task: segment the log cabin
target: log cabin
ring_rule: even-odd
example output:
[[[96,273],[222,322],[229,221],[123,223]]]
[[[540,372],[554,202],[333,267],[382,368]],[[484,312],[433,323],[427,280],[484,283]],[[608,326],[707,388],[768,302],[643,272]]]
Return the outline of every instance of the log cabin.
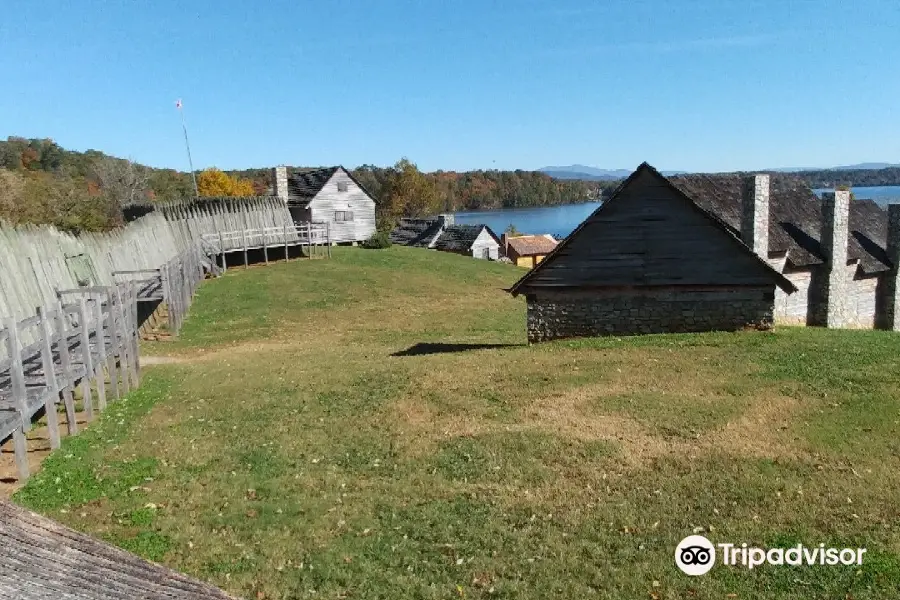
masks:
[[[357,244],[368,239],[376,232],[375,203],[372,197],[350,172],[340,166],[309,170],[278,166],[273,169],[273,195],[283,200],[288,207],[295,223],[328,223],[332,242]]]
[[[775,323],[900,329],[898,270],[900,259],[900,205],[891,205],[886,211],[870,200],[850,200],[849,191],[828,192],[821,200],[800,180],[784,174],[751,174],[691,175],[666,178],[645,162],[593,213],[543,261],[510,288],[512,295],[526,295],[529,342],[565,337],[752,328],[767,329]]]

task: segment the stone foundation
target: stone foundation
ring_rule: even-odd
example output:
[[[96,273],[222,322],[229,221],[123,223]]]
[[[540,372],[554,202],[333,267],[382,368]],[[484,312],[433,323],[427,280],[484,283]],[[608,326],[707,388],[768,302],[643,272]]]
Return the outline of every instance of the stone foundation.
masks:
[[[694,332],[719,330],[732,331],[746,328],[769,329],[773,325],[774,288],[741,287],[700,289],[650,288],[641,289],[568,292],[541,292],[527,297],[527,322],[529,343],[561,338],[680,332]]]

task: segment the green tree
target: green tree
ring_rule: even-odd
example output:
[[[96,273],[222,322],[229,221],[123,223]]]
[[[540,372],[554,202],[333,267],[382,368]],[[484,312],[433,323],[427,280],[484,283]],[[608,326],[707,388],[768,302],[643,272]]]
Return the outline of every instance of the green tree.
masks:
[[[418,217],[431,215],[439,211],[441,206],[435,182],[420,172],[415,163],[403,158],[390,169],[381,190],[378,203],[380,211],[378,219],[382,229],[393,227],[401,217]]]

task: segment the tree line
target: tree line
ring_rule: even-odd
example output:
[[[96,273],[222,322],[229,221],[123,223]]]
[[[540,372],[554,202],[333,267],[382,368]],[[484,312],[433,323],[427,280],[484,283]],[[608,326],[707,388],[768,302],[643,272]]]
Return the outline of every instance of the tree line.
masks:
[[[900,186],[900,167],[891,167],[882,169],[848,169],[826,170],[815,170],[792,173],[801,179],[812,188],[830,188],[842,186],[860,187],[877,186]]]
[[[14,223],[49,223],[65,230],[103,230],[122,225],[122,207],[192,197],[194,192],[191,174],[171,169],[156,169],[94,150],[82,152],[66,150],[52,140],[10,137],[5,141],[0,140],[0,219]],[[487,171],[422,173],[411,160],[403,159],[391,167],[362,166],[350,171],[376,200],[380,221],[387,225],[401,216],[423,216],[438,212],[515,207],[548,206],[597,199],[609,182],[556,180],[542,173],[526,171]],[[271,169],[253,169],[225,171],[212,168],[195,173],[200,196],[256,196],[271,193]]]

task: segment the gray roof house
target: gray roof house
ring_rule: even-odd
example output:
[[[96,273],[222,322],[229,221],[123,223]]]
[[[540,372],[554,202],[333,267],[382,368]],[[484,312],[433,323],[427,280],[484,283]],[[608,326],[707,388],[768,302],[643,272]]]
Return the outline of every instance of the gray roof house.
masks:
[[[308,170],[278,166],[273,171],[273,195],[283,200],[287,205],[295,223],[315,222],[328,224],[332,241],[339,243],[356,243],[367,240],[375,233],[376,228],[374,199],[349,171],[340,166]]]
[[[416,218],[403,218],[390,234],[393,243],[406,246],[436,249],[441,251],[457,253],[485,259],[498,260],[500,253],[500,240],[488,226],[482,224],[472,225],[455,225],[453,215],[440,215],[433,218],[424,219]]]
[[[834,191],[820,199],[798,179],[787,175],[741,173],[666,177],[644,162],[611,196],[540,263],[510,288],[511,294],[526,296],[529,342],[565,337],[666,332],[768,328],[777,323],[848,327],[900,329],[900,288],[897,269],[900,262],[900,205],[890,205],[888,212],[869,200],[850,200],[850,192]]]

